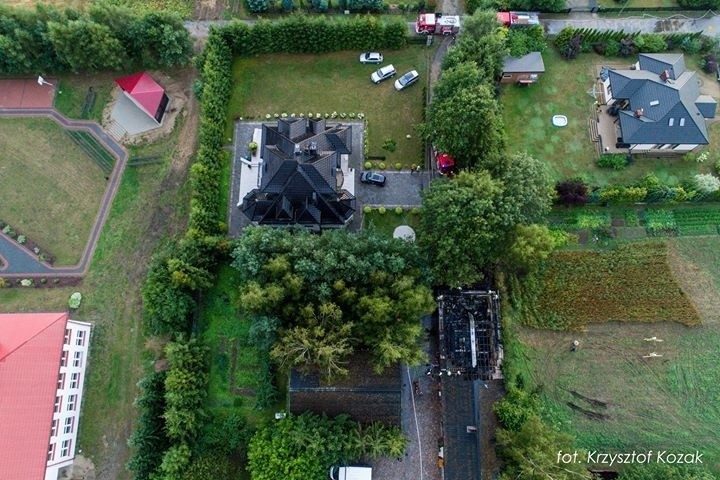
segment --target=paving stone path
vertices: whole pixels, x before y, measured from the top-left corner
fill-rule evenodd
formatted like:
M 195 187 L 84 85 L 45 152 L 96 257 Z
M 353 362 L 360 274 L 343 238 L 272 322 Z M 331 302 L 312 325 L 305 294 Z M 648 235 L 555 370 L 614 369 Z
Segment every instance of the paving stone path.
M 100 235 L 119 185 L 128 160 L 128 154 L 124 147 L 118 143 L 104 131 L 100 125 L 95 122 L 82 120 L 70 120 L 52 108 L 38 109 L 0 108 L 0 117 L 43 117 L 50 118 L 66 129 L 71 130 L 81 130 L 92 134 L 114 156 L 116 160 L 113 170 L 108 178 L 108 183 L 86 245 L 80 261 L 75 266 L 54 267 L 40 260 L 31 252 L 18 244 L 8 236 L 0 232 L 0 256 L 3 260 L 3 265 L 0 269 L 0 277 L 16 278 L 40 275 L 74 277 L 85 276 Z

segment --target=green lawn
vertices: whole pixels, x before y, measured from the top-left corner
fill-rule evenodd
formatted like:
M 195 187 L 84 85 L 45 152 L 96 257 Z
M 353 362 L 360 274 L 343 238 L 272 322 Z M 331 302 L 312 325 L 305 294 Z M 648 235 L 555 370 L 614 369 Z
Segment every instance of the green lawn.
M 239 117 L 265 120 L 267 114 L 352 113 L 364 113 L 367 120 L 369 155 L 385 155 L 388 167 L 400 162 L 404 168 L 423 162 L 423 146 L 414 128 L 421 122 L 428 63 L 435 50 L 415 46 L 396 51 L 384 51 L 385 64 L 393 63 L 399 76 L 413 68 L 421 74 L 420 82 L 399 93 L 393 89 L 393 78 L 375 86 L 368 77 L 378 66 L 359 64 L 358 59 L 359 52 L 339 52 L 320 55 L 298 55 L 282 54 L 236 59 L 233 68 L 234 89 L 228 111 L 227 138 L 231 138 L 233 120 Z M 383 151 L 382 146 L 386 139 L 395 139 L 398 148 L 393 152 Z
M 672 271 L 661 278 L 651 269 L 645 269 L 653 289 L 665 284 L 668 296 L 676 295 L 679 284 L 687 296 L 695 305 L 703 321 L 703 326 L 687 327 L 671 322 L 656 321 L 667 313 L 662 301 L 642 304 L 636 300 L 648 296 L 632 293 L 644 282 L 622 274 L 629 268 L 637 268 L 638 264 L 628 259 L 603 270 L 604 274 L 591 289 L 625 278 L 627 298 L 633 300 L 627 311 L 643 308 L 650 323 L 631 323 L 609 322 L 588 326 L 579 333 L 561 333 L 523 328 L 519 334 L 532 375 L 534 385 L 540 388 L 544 417 L 560 430 L 576 435 L 578 447 L 605 452 L 622 452 L 667 449 L 686 452 L 698 450 L 705 455 L 704 462 L 711 471 L 720 472 L 720 448 L 716 437 L 720 424 L 720 369 L 715 359 L 720 345 L 720 236 L 682 237 L 668 241 L 668 263 Z M 587 310 L 588 295 L 568 296 L 566 292 L 562 297 L 564 304 L 574 300 L 577 311 Z M 602 315 L 619 308 L 614 301 L 596 304 L 595 313 Z M 572 393 L 607 403 L 605 407 L 594 405 Z M 569 347 L 573 339 L 580 340 L 580 350 L 571 354 Z M 602 272 L 596 269 L 586 272 L 584 281 Z M 658 337 L 662 342 L 647 342 L 644 338 Z M 652 351 L 662 357 L 645 358 Z M 673 280 L 674 288 L 666 280 L 668 274 Z M 601 414 L 603 418 L 589 418 L 594 414 Z M 579 270 L 576 263 L 570 270 Z M 645 248 L 645 242 L 635 248 Z M 572 409 L 570 404 L 583 410 Z
M 106 187 L 105 175 L 99 166 L 52 120 L 39 118 L 29 119 L 12 119 L 2 118 L 0 124 L 0 219 L 21 231 L 29 238 L 56 257 L 55 265 L 74 265 L 80 259 Z
M 662 159 L 640 158 L 623 170 L 601 169 L 595 165 L 596 152 L 595 145 L 590 139 L 588 122 L 594 98 L 586 92 L 591 90 L 596 77 L 595 66 L 611 63 L 629 63 L 627 59 L 610 59 L 591 53 L 579 55 L 577 59 L 570 61 L 564 60 L 554 49 L 549 48 L 543 55 L 546 71 L 536 84 L 525 87 L 503 85 L 502 94 L 509 151 L 524 151 L 548 163 L 553 178 L 557 180 L 572 177 L 581 177 L 593 186 L 601 186 L 611 183 L 629 183 L 652 171 L 665 182 L 678 183 L 699 172 L 710 171 L 709 161 L 703 164 L 685 161 L 681 158 L 668 158 Z M 556 113 L 568 116 L 568 126 L 564 128 L 552 127 L 551 119 Z M 711 127 L 711 137 L 720 137 L 720 128 L 715 122 Z
M 414 213 L 405 209 L 401 214 L 397 214 L 393 209 L 389 209 L 383 214 L 379 213 L 375 208 L 372 212 L 363 214 L 363 228 L 370 228 L 371 226 L 387 236 L 392 236 L 395 228 L 401 225 L 407 225 L 413 228 L 417 232 L 420 222 L 419 213 Z
M 103 109 L 110 100 L 112 90 L 115 86 L 113 78 L 123 76 L 119 74 L 112 75 L 104 74 L 92 76 L 80 76 L 67 74 L 60 77 L 58 91 L 55 97 L 55 108 L 68 118 L 87 119 L 102 123 Z M 82 114 L 82 107 L 90 88 L 95 92 L 95 99 L 92 107 Z

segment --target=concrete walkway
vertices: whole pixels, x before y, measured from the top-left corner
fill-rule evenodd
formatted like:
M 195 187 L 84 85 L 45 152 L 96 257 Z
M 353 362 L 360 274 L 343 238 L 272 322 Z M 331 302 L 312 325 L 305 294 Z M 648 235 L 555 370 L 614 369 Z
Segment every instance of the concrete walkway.
M 46 117 L 52 119 L 64 128 L 71 130 L 81 130 L 92 134 L 116 159 L 114 168 L 108 179 L 108 184 L 80 261 L 77 265 L 64 267 L 53 267 L 39 260 L 34 254 L 5 235 L 0 233 L 0 255 L 3 259 L 4 264 L 0 271 L 1 277 L 15 278 L 39 275 L 76 277 L 85 275 L 87 271 L 103 227 L 126 166 L 128 155 L 126 150 L 106 133 L 99 124 L 89 121 L 68 119 L 54 109 L 0 109 L 0 117 Z

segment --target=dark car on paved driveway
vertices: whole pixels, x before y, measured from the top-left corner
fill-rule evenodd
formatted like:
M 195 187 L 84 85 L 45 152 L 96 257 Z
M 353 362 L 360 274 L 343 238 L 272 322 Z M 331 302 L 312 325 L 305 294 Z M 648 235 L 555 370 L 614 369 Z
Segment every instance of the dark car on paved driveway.
M 362 183 L 375 184 L 373 185 L 384 186 L 387 178 L 383 175 L 372 171 L 367 171 L 362 173 L 360 179 Z

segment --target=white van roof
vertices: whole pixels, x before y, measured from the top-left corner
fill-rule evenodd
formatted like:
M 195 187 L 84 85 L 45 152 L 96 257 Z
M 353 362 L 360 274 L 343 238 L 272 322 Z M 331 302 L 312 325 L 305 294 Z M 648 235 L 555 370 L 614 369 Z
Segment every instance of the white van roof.
M 372 480 L 372 467 L 352 467 L 333 467 L 337 469 L 337 477 L 331 477 L 337 480 Z

